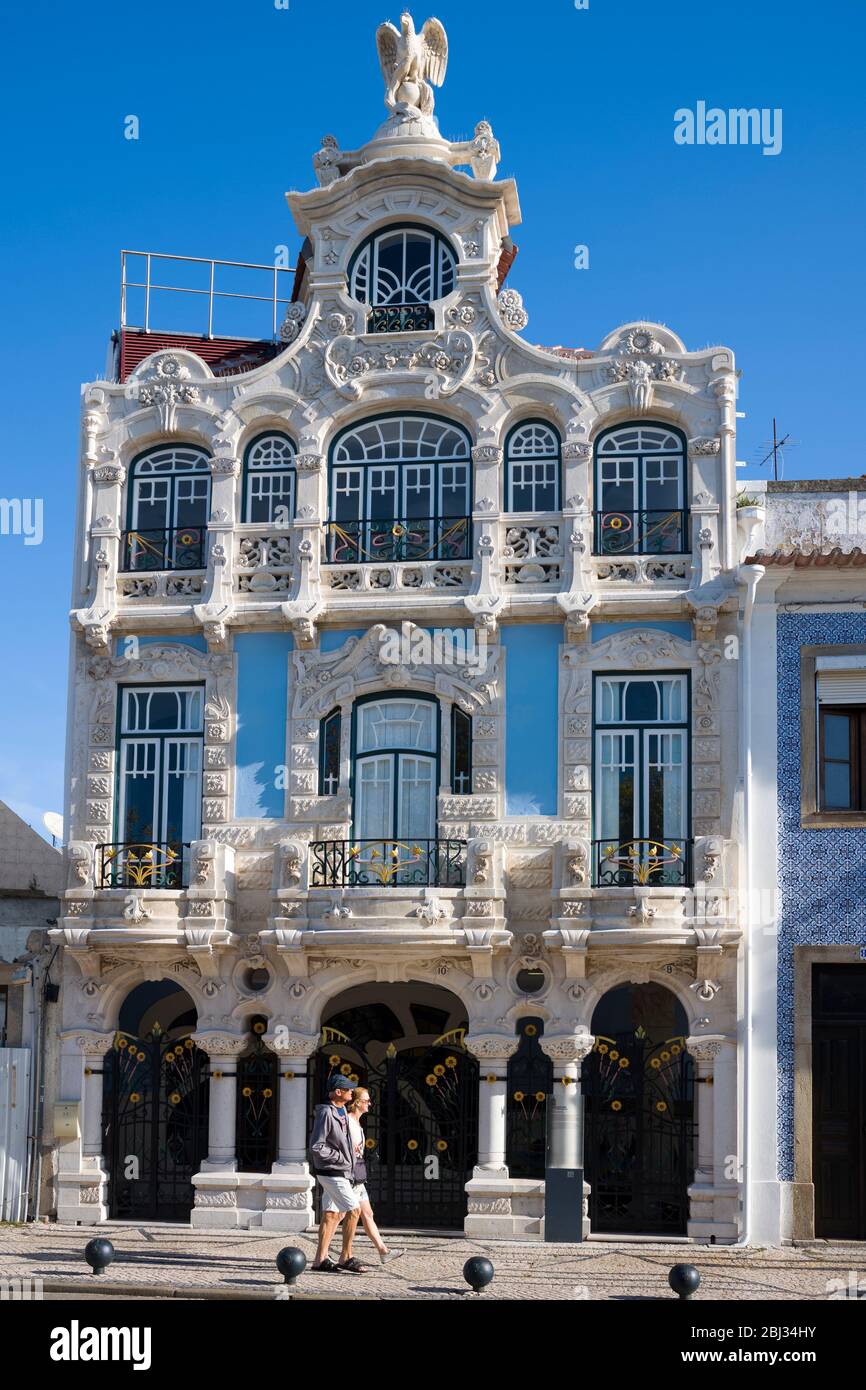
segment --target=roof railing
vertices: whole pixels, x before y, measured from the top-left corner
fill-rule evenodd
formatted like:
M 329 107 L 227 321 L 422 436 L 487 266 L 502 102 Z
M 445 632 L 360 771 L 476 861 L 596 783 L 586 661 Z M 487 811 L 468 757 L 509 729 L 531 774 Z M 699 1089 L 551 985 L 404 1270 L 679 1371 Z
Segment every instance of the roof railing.
M 270 324 L 271 336 L 275 341 L 287 305 L 291 302 L 293 266 L 271 265 L 219 260 L 124 249 L 121 254 L 120 330 L 185 334 L 215 338 L 247 339 L 260 342 L 265 335 L 261 333 L 215 332 L 215 311 L 218 301 L 237 300 L 271 305 Z M 154 323 L 154 294 L 164 292 L 179 295 L 193 295 L 207 300 L 206 333 L 198 329 L 169 327 Z M 187 265 L 205 266 L 207 285 L 182 285 L 161 283 L 164 277 L 163 262 L 181 262 Z M 220 270 L 258 272 L 268 293 L 249 293 L 219 287 Z M 129 295 L 130 290 L 143 291 L 143 322 L 131 322 Z M 132 280 L 130 274 L 145 277 Z M 142 306 L 139 299 L 136 309 Z

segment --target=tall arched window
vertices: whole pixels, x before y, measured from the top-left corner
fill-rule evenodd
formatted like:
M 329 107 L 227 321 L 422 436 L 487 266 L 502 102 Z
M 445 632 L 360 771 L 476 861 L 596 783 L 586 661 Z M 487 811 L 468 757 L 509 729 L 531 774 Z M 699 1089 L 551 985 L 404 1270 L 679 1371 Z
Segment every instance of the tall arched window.
M 596 444 L 594 534 L 595 554 L 613 555 L 682 553 L 686 550 L 687 514 L 685 499 L 685 439 L 679 430 L 664 425 L 639 423 L 617 426 L 600 435 Z
M 128 512 L 128 530 L 124 533 L 122 546 L 123 568 L 127 570 L 166 570 L 203 568 L 206 562 L 206 534 L 210 497 L 210 460 L 205 450 L 189 445 L 172 445 L 153 449 L 135 459 L 131 467 Z
M 506 510 L 510 512 L 551 512 L 559 510 L 561 451 L 559 435 L 551 426 L 541 421 L 529 421 L 520 424 L 511 431 L 506 440 Z
M 371 307 L 369 331 L 410 331 L 434 326 L 428 305 L 452 292 L 455 284 L 456 262 L 454 254 L 447 242 L 436 232 L 418 225 L 384 229 L 368 238 L 353 257 L 349 269 L 349 292 L 356 299 Z
M 332 563 L 403 560 L 450 560 L 470 557 L 471 505 L 470 440 L 460 427 L 444 420 L 415 414 L 384 417 L 350 428 L 337 437 L 331 451 L 331 495 L 327 558 Z
M 354 755 L 354 822 L 356 834 L 360 839 L 414 841 L 435 839 L 438 778 L 439 717 L 438 701 L 414 695 L 358 701 L 355 710 Z
M 293 519 L 295 510 L 296 451 L 294 443 L 286 436 L 278 433 L 267 433 L 256 438 L 246 450 L 244 462 L 244 503 L 243 514 L 245 522 L 286 525 Z

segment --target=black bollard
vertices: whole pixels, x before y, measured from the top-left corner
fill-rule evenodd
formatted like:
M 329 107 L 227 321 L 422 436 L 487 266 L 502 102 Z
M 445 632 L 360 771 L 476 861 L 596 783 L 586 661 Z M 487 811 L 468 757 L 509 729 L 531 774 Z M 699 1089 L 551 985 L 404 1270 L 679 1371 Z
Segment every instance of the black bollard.
M 677 1264 L 670 1269 L 669 1276 L 669 1284 L 674 1293 L 681 1299 L 691 1299 L 699 1288 L 701 1281 L 700 1272 L 691 1264 Z
M 112 1242 L 106 1238 L 95 1238 L 86 1245 L 84 1253 L 85 1261 L 91 1266 L 92 1274 L 100 1276 L 115 1257 L 115 1252 Z
M 306 1267 L 308 1261 L 303 1251 L 296 1247 L 285 1247 L 279 1251 L 276 1260 L 276 1265 L 279 1273 L 283 1275 L 285 1284 L 294 1285 Z
M 478 1256 L 468 1259 L 463 1268 L 463 1277 L 475 1293 L 480 1293 L 494 1278 L 494 1266 L 487 1258 Z

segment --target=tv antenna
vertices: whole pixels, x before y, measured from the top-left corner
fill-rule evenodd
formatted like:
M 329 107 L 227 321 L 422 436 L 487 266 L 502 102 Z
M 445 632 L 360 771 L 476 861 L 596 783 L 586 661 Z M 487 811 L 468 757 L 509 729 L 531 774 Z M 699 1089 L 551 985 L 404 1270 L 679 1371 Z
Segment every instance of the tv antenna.
M 799 441 L 793 440 L 789 434 L 785 434 L 781 439 L 778 437 L 776 417 L 773 417 L 773 435 L 772 444 L 767 440 L 758 447 L 768 450 L 757 466 L 762 467 L 772 458 L 773 462 L 773 481 L 779 481 L 784 468 L 784 447 L 795 447 Z

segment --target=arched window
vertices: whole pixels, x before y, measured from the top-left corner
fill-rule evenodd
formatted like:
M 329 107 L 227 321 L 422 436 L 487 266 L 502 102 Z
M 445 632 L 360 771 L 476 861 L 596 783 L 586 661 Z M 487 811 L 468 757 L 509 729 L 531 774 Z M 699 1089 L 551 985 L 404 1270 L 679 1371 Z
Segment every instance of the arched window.
M 355 706 L 354 809 L 355 834 L 361 840 L 414 842 L 435 839 L 438 780 L 439 706 L 435 700 L 408 694 L 398 697 L 359 701 Z
M 596 442 L 594 533 L 595 554 L 611 555 L 683 553 L 686 549 L 687 513 L 685 502 L 685 440 L 680 431 L 664 425 L 643 423 L 618 426 L 604 432 Z
M 470 557 L 471 507 L 470 438 L 460 427 L 441 419 L 415 414 L 384 417 L 350 428 L 337 437 L 331 451 L 331 497 L 327 555 L 329 563 L 405 560 L 450 560 Z
M 244 461 L 244 503 L 243 514 L 245 522 L 285 526 L 293 519 L 295 511 L 295 446 L 287 436 L 276 433 L 268 433 L 258 437 L 247 448 Z
M 561 450 L 559 436 L 555 430 L 542 421 L 530 421 L 521 424 L 511 431 L 506 442 L 506 512 L 552 512 L 560 509 L 560 468 Z
M 203 568 L 206 562 L 206 531 L 210 499 L 210 461 L 206 451 L 191 445 L 172 445 L 153 449 L 135 459 L 131 467 L 127 530 L 122 543 L 123 569 L 128 570 L 166 570 Z
M 369 331 L 409 331 L 433 327 L 432 312 L 425 306 L 452 293 L 455 284 L 456 262 L 451 246 L 436 232 L 417 225 L 384 229 L 368 238 L 353 257 L 349 269 L 349 292 L 356 299 L 370 306 Z

